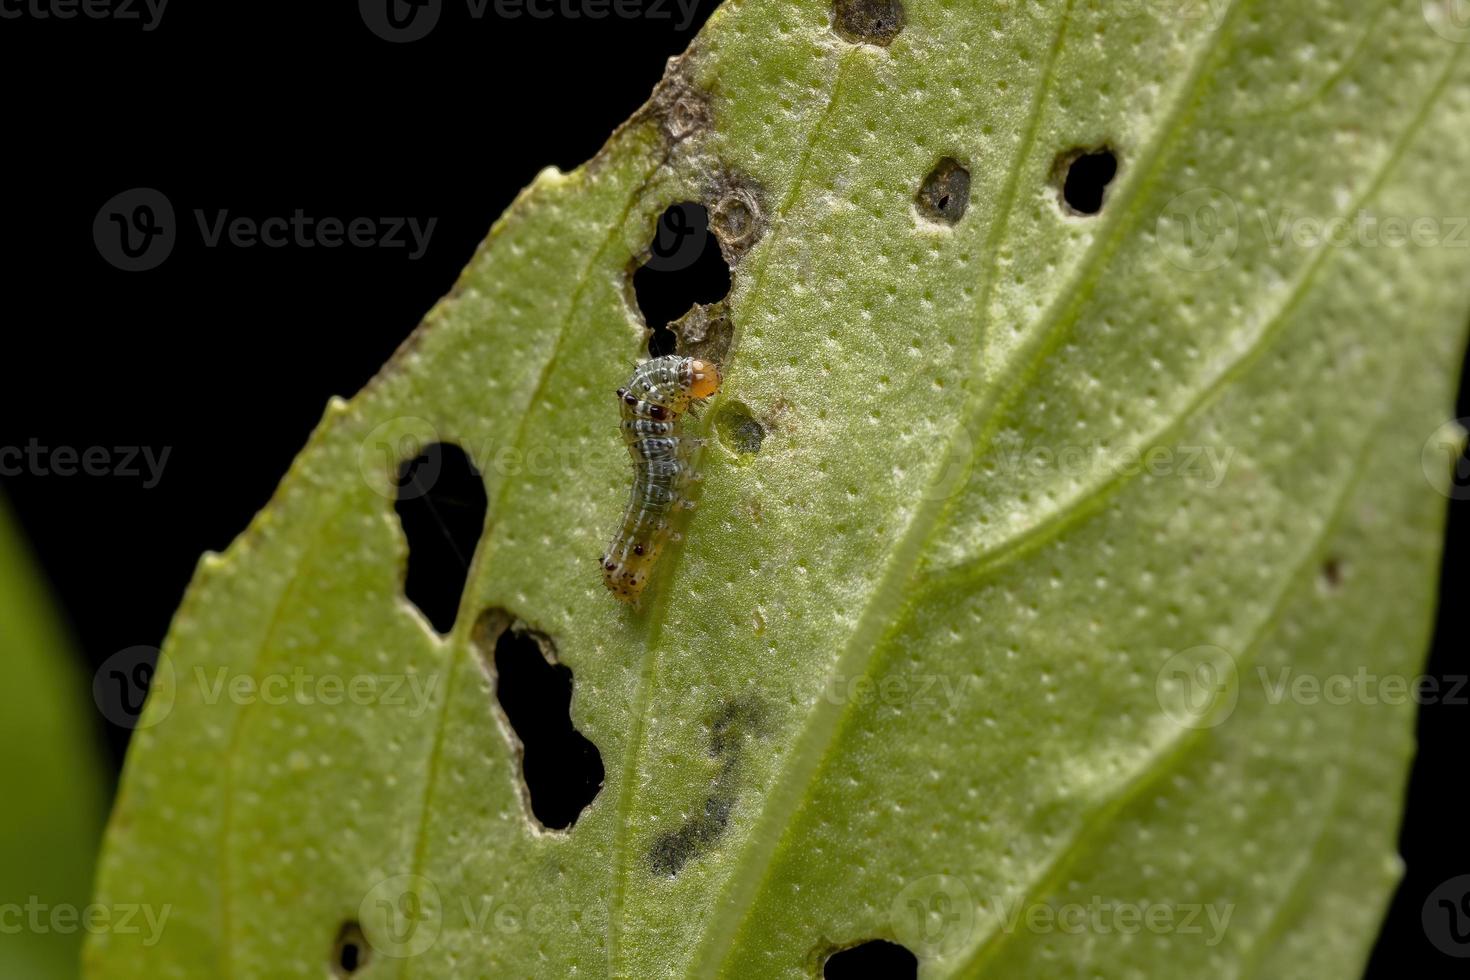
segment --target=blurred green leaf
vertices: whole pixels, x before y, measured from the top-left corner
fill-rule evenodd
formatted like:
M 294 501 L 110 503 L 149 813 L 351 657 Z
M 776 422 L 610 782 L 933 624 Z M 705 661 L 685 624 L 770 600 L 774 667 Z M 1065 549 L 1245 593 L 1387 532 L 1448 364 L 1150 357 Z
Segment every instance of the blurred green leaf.
M 22 978 L 64 978 L 78 976 L 84 910 L 91 892 L 93 863 L 104 817 L 103 783 L 96 738 L 95 716 L 87 708 L 91 694 L 36 568 L 32 564 L 5 503 L 0 498 L 0 653 L 7 667 L 0 708 L 0 783 L 6 787 L 6 804 L 0 808 L 0 976 Z

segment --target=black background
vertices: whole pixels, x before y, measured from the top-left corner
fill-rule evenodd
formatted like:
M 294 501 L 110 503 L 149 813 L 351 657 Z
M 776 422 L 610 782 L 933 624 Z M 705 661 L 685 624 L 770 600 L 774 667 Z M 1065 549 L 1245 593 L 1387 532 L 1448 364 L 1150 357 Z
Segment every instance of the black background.
M 4 380 L 0 396 L 0 445 L 171 447 L 163 480 L 151 490 L 126 477 L 12 477 L 2 485 L 91 664 L 129 646 L 160 643 L 201 551 L 223 549 L 267 499 L 333 395 L 349 396 L 364 384 L 453 280 L 495 218 L 545 164 L 571 169 L 594 154 L 613 128 L 639 106 L 714 4 L 699 0 L 695 23 L 680 31 L 672 3 L 668 19 L 470 19 L 462 2 L 448 1 L 436 30 L 413 44 L 389 44 L 366 29 L 355 4 L 174 3 L 151 33 L 135 22 L 0 20 L 0 77 L 6 97 L 7 218 L 4 231 Z M 1463 808 L 1466 705 L 1425 706 L 1402 843 L 1408 868 L 1369 975 L 1391 977 L 1411 963 L 1421 975 L 1449 975 L 1465 963 L 1441 955 L 1426 942 L 1419 909 L 1436 884 L 1470 869 Z M 204 249 L 191 223 L 195 207 L 263 218 L 299 209 L 315 216 L 437 218 L 426 256 L 410 262 L 402 249 Z M 126 274 L 104 263 L 92 241 L 92 218 L 111 195 L 137 186 L 159 188 L 180 214 L 180 241 L 162 267 Z M 1431 674 L 1464 676 L 1467 658 L 1451 618 L 1463 586 L 1469 504 L 1453 502 Z M 118 764 L 128 733 L 99 720 L 99 735 Z M 1463 391 L 1457 415 L 1470 415 Z

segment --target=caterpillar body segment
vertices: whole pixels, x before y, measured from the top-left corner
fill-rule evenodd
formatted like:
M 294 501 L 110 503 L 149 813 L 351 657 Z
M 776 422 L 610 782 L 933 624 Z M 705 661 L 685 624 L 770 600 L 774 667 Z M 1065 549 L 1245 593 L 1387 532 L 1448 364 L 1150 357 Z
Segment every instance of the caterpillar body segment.
M 696 441 L 682 435 L 682 417 L 717 392 L 722 380 L 717 366 L 710 361 L 668 354 L 638 365 L 628 383 L 617 392 L 621 410 L 621 432 L 633 466 L 634 478 L 624 516 L 601 562 L 606 586 L 622 602 L 636 603 L 646 587 L 656 561 L 670 537 L 670 516 L 676 507 L 688 506 L 686 493 L 689 483 L 697 478 L 691 460 Z

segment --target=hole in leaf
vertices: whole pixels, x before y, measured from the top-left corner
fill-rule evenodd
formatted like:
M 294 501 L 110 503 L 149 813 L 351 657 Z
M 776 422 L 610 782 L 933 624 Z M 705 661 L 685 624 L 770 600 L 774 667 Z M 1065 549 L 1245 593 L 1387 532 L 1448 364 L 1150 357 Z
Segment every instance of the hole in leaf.
M 648 344 L 649 355 L 655 357 L 675 352 L 677 339 L 669 324 L 685 314 L 696 304 L 709 304 L 723 299 L 730 290 L 730 272 L 716 239 L 710 232 L 708 210 L 701 204 L 681 201 L 669 207 L 660 215 L 647 260 L 633 274 L 633 285 L 636 301 L 645 323 L 651 332 Z
M 355 921 L 347 921 L 341 928 L 334 942 L 330 963 L 333 976 L 341 978 L 352 977 L 368 963 L 370 949 L 359 923 Z
M 492 661 L 497 701 L 521 745 L 522 775 L 533 815 L 546 829 L 568 829 L 597 795 L 604 780 L 604 767 L 597 747 L 573 727 L 570 714 L 574 678 L 571 669 L 555 661 L 555 648 L 549 637 L 512 623 L 506 613 L 496 610 L 482 615 L 475 642 Z
M 1105 201 L 1106 192 L 1118 169 L 1117 157 L 1111 149 L 1105 147 L 1093 150 L 1074 150 L 1059 157 L 1057 169 L 1062 181 L 1062 199 L 1067 208 L 1075 214 L 1092 215 L 1099 213 Z
M 824 964 L 823 975 L 826 980 L 858 980 L 862 978 L 882 978 L 886 980 L 910 980 L 917 977 L 918 967 L 917 957 L 904 946 L 884 940 L 873 940 L 837 952 L 830 956 Z
M 834 0 L 834 29 L 843 39 L 853 43 L 868 43 L 885 47 L 902 31 L 904 24 L 904 9 L 900 0 Z
M 954 159 L 947 156 L 941 160 L 926 177 L 916 197 L 916 203 L 921 213 L 931 221 L 946 223 L 952 225 L 958 222 L 967 210 L 971 179 L 969 171 Z
M 451 443 L 433 443 L 399 466 L 395 508 L 408 542 L 409 554 L 404 589 L 406 596 L 441 634 L 449 633 L 454 624 L 475 548 L 482 531 L 487 507 L 487 496 L 481 475 L 461 448 Z
M 738 454 L 747 455 L 758 453 L 766 433 L 764 427 L 752 415 L 746 405 L 733 401 L 722 406 L 715 418 L 715 428 L 722 444 Z

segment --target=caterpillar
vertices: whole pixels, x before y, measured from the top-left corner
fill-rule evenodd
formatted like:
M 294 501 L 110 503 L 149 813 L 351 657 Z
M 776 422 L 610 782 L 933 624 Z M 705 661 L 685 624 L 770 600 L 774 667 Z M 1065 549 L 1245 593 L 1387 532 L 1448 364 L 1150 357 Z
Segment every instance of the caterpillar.
M 606 586 L 619 600 L 635 604 L 646 586 L 655 561 L 670 536 L 669 515 L 677 506 L 691 506 L 684 496 L 688 483 L 695 478 L 691 457 L 693 443 L 682 436 L 682 418 L 692 407 L 716 394 L 722 382 L 718 367 L 711 361 L 668 354 L 639 364 L 627 384 L 616 391 L 621 409 L 621 432 L 633 464 L 634 479 L 623 519 L 601 561 Z

